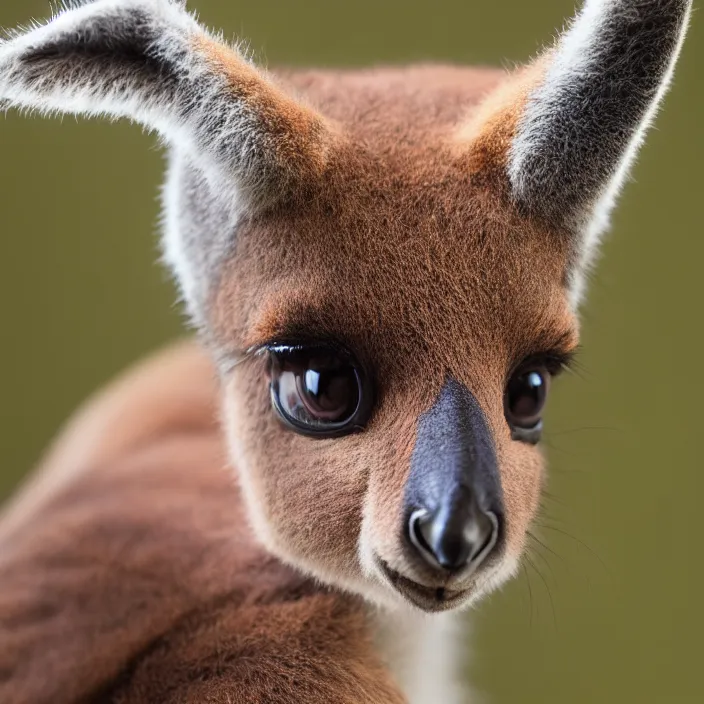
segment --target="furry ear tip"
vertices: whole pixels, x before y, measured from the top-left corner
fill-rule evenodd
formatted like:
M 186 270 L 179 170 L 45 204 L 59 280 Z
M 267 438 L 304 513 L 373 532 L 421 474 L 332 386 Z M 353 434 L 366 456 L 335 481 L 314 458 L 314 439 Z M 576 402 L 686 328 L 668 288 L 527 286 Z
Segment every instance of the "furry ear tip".
M 509 151 L 508 176 L 516 199 L 528 202 L 533 210 L 558 216 L 589 210 L 604 192 L 611 192 L 613 183 L 622 181 L 668 87 L 686 30 L 691 0 L 586 0 L 581 10 L 544 57 L 544 66 L 535 86 L 525 99 Z M 612 98 L 619 91 L 619 101 Z

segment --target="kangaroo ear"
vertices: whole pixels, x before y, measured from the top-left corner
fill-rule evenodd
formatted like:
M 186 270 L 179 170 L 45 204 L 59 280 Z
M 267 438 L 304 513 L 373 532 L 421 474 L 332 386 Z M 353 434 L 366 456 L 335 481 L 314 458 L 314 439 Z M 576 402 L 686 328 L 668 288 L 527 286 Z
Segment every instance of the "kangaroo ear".
M 537 80 L 523 98 L 508 155 L 508 174 L 513 197 L 527 211 L 574 232 L 576 237 L 573 291 L 575 301 L 580 297 L 581 273 L 591 260 L 600 235 L 607 224 L 609 212 L 670 81 L 688 21 L 692 0 L 586 0 L 582 10 L 554 47 L 536 62 Z
M 72 0 L 47 25 L 13 33 L 0 42 L 0 107 L 15 107 L 54 112 L 129 118 L 160 134 L 166 140 L 187 148 L 193 160 L 208 160 L 208 173 L 215 171 L 227 182 L 257 198 L 268 198 L 291 185 L 291 180 L 320 170 L 324 156 L 327 130 L 323 119 L 312 110 L 296 103 L 249 63 L 236 49 L 226 46 L 208 34 L 185 9 L 184 3 L 176 0 Z

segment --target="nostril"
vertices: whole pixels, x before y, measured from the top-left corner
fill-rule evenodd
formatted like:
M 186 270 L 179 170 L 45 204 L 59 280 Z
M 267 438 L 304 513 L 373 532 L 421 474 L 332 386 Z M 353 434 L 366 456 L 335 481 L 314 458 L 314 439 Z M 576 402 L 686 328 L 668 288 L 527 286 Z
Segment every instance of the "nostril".
M 470 546 L 469 551 L 468 562 L 482 560 L 496 543 L 498 538 L 499 526 L 498 518 L 491 512 L 479 509 L 476 513 L 474 519 L 467 522 L 465 529 L 464 540 L 467 545 Z
M 427 558 L 433 558 L 433 550 L 431 546 L 432 534 L 432 515 L 426 509 L 418 509 L 412 513 L 409 522 L 409 533 L 411 541 L 416 548 Z
M 499 518 L 493 512 L 482 510 L 472 498 L 458 506 L 455 502 L 448 502 L 432 512 L 425 509 L 418 509 L 411 514 L 409 522 L 409 536 L 412 543 L 424 560 L 434 567 L 440 567 L 449 571 L 457 571 L 469 566 L 475 569 L 488 555 L 496 544 L 499 536 Z

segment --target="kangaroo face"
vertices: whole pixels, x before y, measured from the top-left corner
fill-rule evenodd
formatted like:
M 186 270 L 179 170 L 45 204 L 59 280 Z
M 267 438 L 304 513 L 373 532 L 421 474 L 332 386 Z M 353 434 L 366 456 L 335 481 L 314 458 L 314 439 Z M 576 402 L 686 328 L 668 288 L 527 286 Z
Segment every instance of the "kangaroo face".
M 430 612 L 466 605 L 510 576 L 520 560 L 527 529 L 538 505 L 544 469 L 538 442 L 551 381 L 568 362 L 577 342 L 576 311 L 586 276 L 619 189 L 672 75 L 689 16 L 690 0 L 590 0 L 556 45 L 529 67 L 507 76 L 488 70 L 428 67 L 351 72 L 301 72 L 275 81 L 204 30 L 176 0 L 101 0 L 72 3 L 48 24 L 0 42 L 0 106 L 127 117 L 159 133 L 169 148 L 169 173 L 164 195 L 164 255 L 179 283 L 186 307 L 223 373 L 224 427 L 255 533 L 271 552 L 324 582 L 355 592 L 378 604 L 410 604 Z
M 270 550 L 317 576 L 385 602 L 406 598 L 425 609 L 438 610 L 465 603 L 512 573 L 522 551 L 525 532 L 538 504 L 543 468 L 539 439 L 542 409 L 552 376 L 559 372 L 577 343 L 576 325 L 565 286 L 568 252 L 553 232 L 531 226 L 502 196 L 499 184 L 472 185 L 472 147 L 453 145 L 451 131 L 446 139 L 402 149 L 370 141 L 330 156 L 330 169 L 302 204 L 252 220 L 238 229 L 238 241 L 215 299 L 216 342 L 232 363 L 225 375 L 226 428 L 258 532 Z

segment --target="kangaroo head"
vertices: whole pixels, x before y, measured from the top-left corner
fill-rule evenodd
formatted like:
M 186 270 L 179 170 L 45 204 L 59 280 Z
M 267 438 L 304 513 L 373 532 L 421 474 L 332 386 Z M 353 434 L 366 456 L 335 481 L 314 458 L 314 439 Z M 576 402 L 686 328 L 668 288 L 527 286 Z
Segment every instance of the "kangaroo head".
M 11 36 L 0 45 L 0 105 L 133 119 L 159 134 L 169 148 L 168 180 L 164 193 L 164 254 L 179 283 L 183 299 L 221 371 L 225 430 L 255 533 L 273 554 L 318 578 L 384 605 L 410 602 L 429 612 L 470 604 L 515 571 L 539 497 L 545 467 L 540 449 L 541 415 L 552 379 L 568 362 L 578 342 L 577 308 L 587 272 L 614 200 L 670 79 L 690 10 L 690 0 L 589 0 L 559 41 L 533 64 L 512 74 L 431 66 L 356 72 L 298 72 L 273 79 L 205 30 L 174 0 L 101 0 L 72 3 L 45 26 Z

